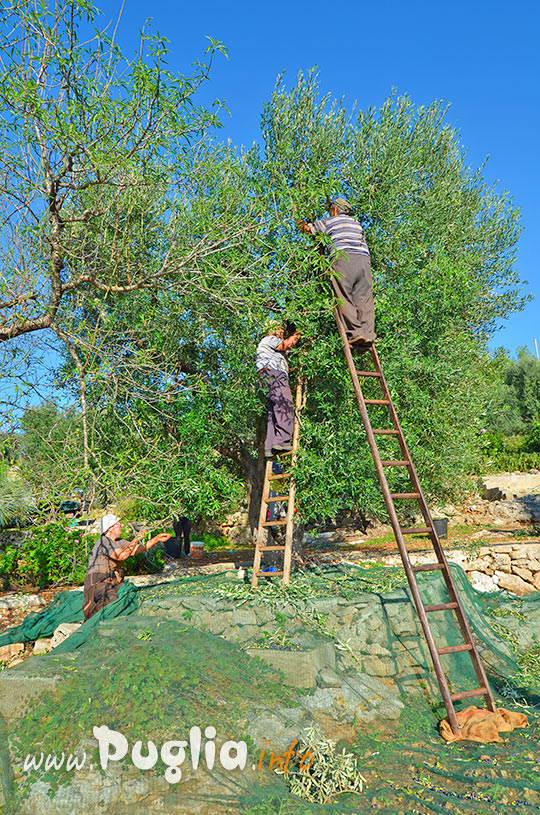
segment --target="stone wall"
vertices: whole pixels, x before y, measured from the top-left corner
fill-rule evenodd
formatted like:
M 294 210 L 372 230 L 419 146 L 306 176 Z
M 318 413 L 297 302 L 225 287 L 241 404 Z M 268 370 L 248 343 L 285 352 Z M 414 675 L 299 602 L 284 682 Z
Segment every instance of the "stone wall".
M 257 656 L 283 672 L 286 683 L 298 687 L 314 689 L 314 694 L 304 699 L 310 711 L 348 725 L 355 720 L 370 722 L 377 718 L 392 718 L 399 715 L 402 693 L 428 693 L 437 697 L 438 690 L 420 623 L 406 589 L 397 589 L 387 594 L 362 594 L 350 600 L 340 597 L 315 598 L 305 603 L 304 610 L 284 604 L 277 616 L 272 609 L 253 601 L 238 606 L 234 601 L 210 597 L 173 595 L 144 599 L 139 613 L 146 615 L 165 616 L 239 644 L 252 656 Z M 446 640 L 453 635 L 455 627 L 440 615 L 440 619 L 431 623 L 440 647 L 456 644 Z M 287 645 L 264 648 L 265 637 L 277 633 Z M 278 740 L 283 734 L 272 733 Z M 481 652 L 486 647 L 480 642 Z
M 494 591 L 498 589 L 505 589 L 519 596 L 540 590 L 540 543 L 530 543 L 526 544 L 506 545 L 492 547 L 487 546 L 480 548 L 476 558 L 467 561 L 464 567 L 474 588 L 484 591 Z
M 491 592 L 503 589 L 520 596 L 536 591 L 540 591 L 540 543 L 528 542 L 518 544 L 504 544 L 479 547 L 477 554 L 461 549 L 444 549 L 448 561 L 459 565 L 466 573 L 475 589 L 482 592 Z M 410 560 L 413 565 L 421 565 L 433 562 L 434 556 L 432 552 L 410 552 Z M 401 566 L 402 562 L 399 554 L 378 557 L 378 561 L 387 566 Z M 360 561 L 355 558 L 355 564 Z

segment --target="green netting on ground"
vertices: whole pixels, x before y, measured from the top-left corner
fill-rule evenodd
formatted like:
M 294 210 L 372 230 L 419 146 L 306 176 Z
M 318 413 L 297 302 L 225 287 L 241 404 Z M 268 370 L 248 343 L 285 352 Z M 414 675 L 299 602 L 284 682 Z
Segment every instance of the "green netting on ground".
M 521 600 L 504 594 L 482 595 L 473 590 L 460 567 L 451 568 L 500 704 L 527 712 L 533 725 L 527 730 L 509 733 L 507 745 L 444 744 L 438 735 L 437 724 L 444 713 L 402 570 L 345 566 L 314 569 L 295 574 L 288 589 L 277 580 L 262 582 L 255 595 L 248 584 L 225 575 L 199 576 L 139 589 L 126 583 L 117 603 L 111 604 L 50 654 L 28 660 L 7 671 L 17 695 L 29 694 L 19 713 L 0 724 L 0 764 L 5 802 L 0 811 L 21 815 L 64 815 L 88 811 L 116 815 L 193 813 L 197 815 L 294 815 L 384 812 L 393 813 L 492 813 L 540 811 L 538 701 L 539 677 L 536 636 L 540 636 L 540 594 Z M 335 646 L 340 673 L 360 676 L 375 653 L 374 641 L 385 644 L 390 679 L 405 705 L 398 721 L 381 717 L 357 723 L 352 751 L 366 783 L 362 792 L 339 794 L 325 803 L 304 801 L 289 792 L 287 778 L 269 771 L 267 763 L 255 771 L 262 744 L 251 735 L 254 721 L 269 722 L 273 716 L 295 728 L 302 702 L 316 691 L 290 688 L 275 669 L 245 653 L 257 634 L 253 625 L 238 626 L 236 611 L 250 618 L 264 608 L 268 634 L 281 633 L 284 648 L 322 641 Z M 203 761 L 195 772 L 186 758 L 184 777 L 177 785 L 164 780 L 166 766 L 159 758 L 154 769 L 135 768 L 129 754 L 137 740 L 154 742 L 159 749 L 167 739 L 187 739 L 192 726 L 216 728 L 216 742 L 245 740 L 250 754 L 245 771 L 227 771 L 219 765 L 209 774 Z M 10 641 L 48 636 L 59 623 L 82 619 L 71 591 L 9 633 Z M 79 754 L 85 749 L 93 771 L 20 771 L 25 755 L 56 752 Z M 102 772 L 92 727 L 104 725 L 123 734 L 130 746 L 126 758 Z M 462 640 L 452 613 L 431 614 L 437 641 L 442 645 L 456 644 Z M 449 600 L 441 575 L 420 574 L 420 590 L 426 603 L 441 603 Z M 477 686 L 467 654 L 453 655 L 451 677 L 458 690 Z M 217 635 L 203 628 L 221 616 L 231 628 Z M 36 678 L 48 682 L 46 695 L 31 696 Z M 347 647 L 348 627 L 359 636 Z
M 428 676 L 433 676 L 432 666 L 419 624 L 413 637 L 400 633 L 400 616 L 406 612 L 416 617 L 404 571 L 400 568 L 371 567 L 365 568 L 347 564 L 328 567 L 318 567 L 296 573 L 287 588 L 277 579 L 260 583 L 255 595 L 249 584 L 217 576 L 207 579 L 193 578 L 142 589 L 139 596 L 141 608 L 146 608 L 149 601 L 190 595 L 215 596 L 234 600 L 238 604 L 254 606 L 263 605 L 299 613 L 304 624 L 321 634 L 329 635 L 328 628 L 317 613 L 310 615 L 310 601 L 331 596 L 352 600 L 363 593 L 376 594 L 379 598 L 388 641 L 413 646 Z M 532 705 L 538 700 L 535 689 L 522 684 L 523 669 L 516 659 L 516 653 L 540 647 L 540 593 L 531 594 L 524 598 L 518 598 L 505 592 L 481 593 L 473 589 L 464 571 L 457 564 L 451 564 L 451 570 L 471 627 L 477 639 L 488 676 L 500 689 L 505 688 L 510 696 L 524 695 Z M 479 686 L 467 652 L 443 656 L 454 690 L 466 690 Z M 458 645 L 464 641 L 453 611 L 441 611 L 430 615 L 430 623 L 439 647 Z M 417 575 L 421 594 L 425 604 L 441 604 L 451 601 L 442 575 L 426 573 Z M 431 681 L 434 690 L 438 687 Z
M 54 649 L 56 653 L 68 650 L 74 650 L 84 644 L 91 633 L 101 621 L 132 613 L 138 608 L 137 590 L 130 582 L 125 582 L 120 587 L 117 600 L 102 609 L 85 622 L 82 608 L 84 597 L 82 591 L 70 591 L 62 592 L 42 611 L 29 614 L 20 625 L 9 629 L 0 636 L 0 647 L 9 644 L 17 642 L 31 642 L 41 638 L 52 637 L 57 627 L 63 623 L 83 623 L 83 625 L 66 640 Z

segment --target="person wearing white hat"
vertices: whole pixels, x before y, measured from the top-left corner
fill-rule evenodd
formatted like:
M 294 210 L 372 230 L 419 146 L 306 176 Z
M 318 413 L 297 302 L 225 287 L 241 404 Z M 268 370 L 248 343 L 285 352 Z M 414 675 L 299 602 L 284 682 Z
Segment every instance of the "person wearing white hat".
M 130 542 L 120 539 L 122 528 L 121 519 L 110 513 L 102 517 L 100 523 L 101 534 L 90 554 L 88 568 L 84 585 L 84 595 L 83 612 L 86 620 L 102 608 L 118 598 L 118 590 L 124 578 L 121 562 L 131 556 L 147 551 L 156 544 L 168 540 L 171 536 L 165 532 L 155 536 L 145 544 L 139 543 L 147 531 L 144 530 Z

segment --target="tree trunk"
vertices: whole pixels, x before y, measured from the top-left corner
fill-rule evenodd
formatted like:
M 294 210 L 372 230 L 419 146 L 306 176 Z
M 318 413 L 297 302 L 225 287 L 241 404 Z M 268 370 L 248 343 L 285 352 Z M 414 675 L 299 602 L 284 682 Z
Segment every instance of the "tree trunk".
M 246 447 L 242 447 L 241 452 L 241 460 L 246 486 L 248 505 L 248 516 L 250 528 L 254 536 L 258 527 L 260 508 L 264 478 L 265 467 L 264 448 L 264 442 L 266 430 L 266 421 L 265 417 L 259 417 L 257 421 L 256 433 L 257 447 L 256 451 L 257 455 L 256 458 Z

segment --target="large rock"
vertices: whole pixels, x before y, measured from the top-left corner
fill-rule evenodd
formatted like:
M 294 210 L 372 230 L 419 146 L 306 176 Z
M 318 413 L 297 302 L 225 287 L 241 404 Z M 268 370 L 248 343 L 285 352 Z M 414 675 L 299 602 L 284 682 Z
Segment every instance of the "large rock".
M 519 557 L 521 558 L 512 561 L 512 568 L 517 567 L 529 569 L 533 573 L 540 571 L 540 561 L 533 559 L 528 559 Z
M 505 501 L 490 503 L 490 513 L 492 517 L 511 522 L 519 522 L 527 524 L 539 522 L 540 518 L 540 496 L 534 495 L 528 495 L 521 498 Z
M 499 588 L 505 589 L 519 596 L 523 596 L 534 591 L 534 586 L 526 582 L 520 577 L 514 574 L 499 573 L 498 580 Z
M 506 494 L 501 491 L 499 487 L 487 487 L 483 484 L 482 495 L 482 499 L 490 501 L 497 501 L 502 500 L 506 498 Z
M 51 650 L 67 639 L 73 633 L 81 627 L 81 623 L 61 623 L 56 629 L 51 640 L 50 646 Z
M 8 661 L 20 653 L 24 650 L 24 643 L 20 642 L 10 644 L 0 647 L 0 662 L 4 661 Z
M 392 719 L 398 719 L 404 707 L 395 690 L 374 677 L 363 674 L 345 677 L 341 688 L 318 688 L 315 693 L 309 696 L 302 697 L 300 703 L 303 708 L 314 713 L 321 712 L 340 722 L 351 723 L 357 720 L 365 722 L 370 722 L 377 718 Z
M 524 497 L 530 495 L 540 494 L 540 474 L 530 473 L 505 473 L 488 476 L 483 479 L 483 492 L 493 494 L 497 491 L 504 494 L 508 499 Z
M 324 668 L 334 669 L 336 664 L 334 647 L 329 643 L 323 643 L 311 649 L 300 651 L 294 651 L 250 648 L 246 649 L 248 654 L 261 659 L 283 673 L 286 684 L 300 688 L 315 688 L 317 684 L 317 673 Z
M 285 750 L 299 735 L 305 727 L 313 726 L 313 719 L 307 711 L 301 708 L 283 708 L 276 711 L 260 711 L 258 716 L 254 716 L 247 730 L 248 734 L 257 745 L 263 745 L 267 742 L 272 745 L 273 749 Z
M 498 587 L 491 576 L 479 571 L 470 571 L 468 574 L 472 587 L 478 591 L 483 592 L 489 592 L 496 591 Z
M 317 683 L 320 687 L 327 688 L 331 688 L 340 687 L 343 682 L 342 678 L 333 670 L 329 668 L 323 668 L 319 671 L 317 679 Z
M 34 643 L 33 652 L 34 655 L 42 655 L 46 653 L 51 650 L 51 638 L 41 638 Z
M 509 554 L 498 552 L 494 554 L 493 559 L 492 568 L 496 571 L 511 572 L 511 558 Z
M 49 656 L 36 656 L 0 673 L 0 717 L 4 717 L 7 722 L 15 720 L 28 711 L 36 699 L 44 694 L 52 695 L 57 686 L 65 677 L 66 671 L 62 669 L 59 662 L 51 662 Z M 79 652 L 74 652 L 63 655 L 62 665 L 67 664 L 71 667 Z
M 522 578 L 526 582 L 532 584 L 533 580 L 533 573 L 527 568 L 518 566 L 513 564 L 512 567 L 512 572 Z
M 22 595 L 13 593 L 0 598 L 0 610 L 6 610 L 38 608 L 47 604 L 45 600 L 40 594 L 26 594 Z
M 526 553 L 525 557 L 529 560 L 540 560 L 540 543 L 529 543 L 526 547 Z
M 468 573 L 477 572 L 482 572 L 488 575 L 492 575 L 495 569 L 492 566 L 493 559 L 490 557 L 484 556 L 486 557 L 476 559 L 467 563 L 465 568 Z

